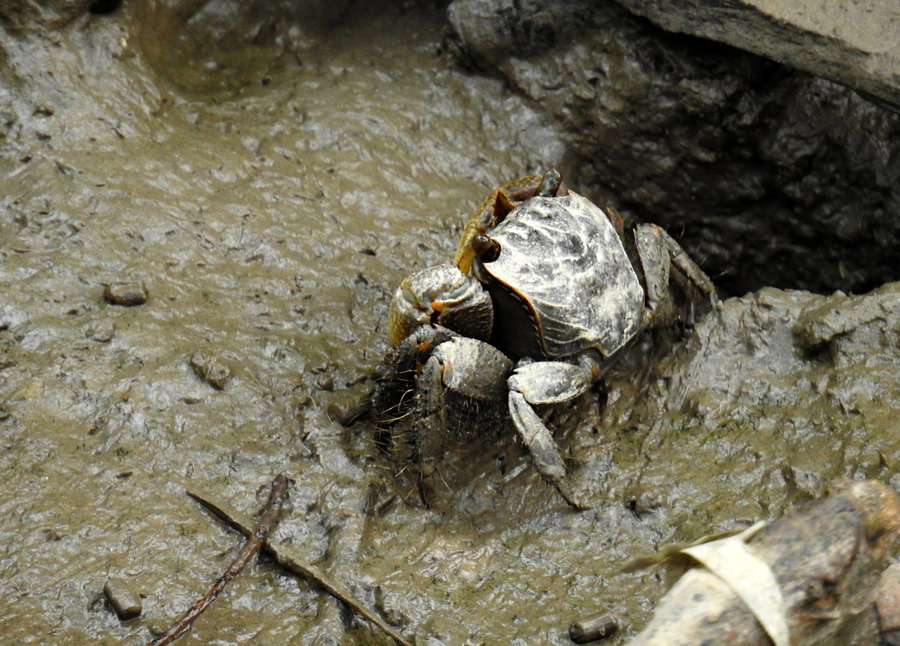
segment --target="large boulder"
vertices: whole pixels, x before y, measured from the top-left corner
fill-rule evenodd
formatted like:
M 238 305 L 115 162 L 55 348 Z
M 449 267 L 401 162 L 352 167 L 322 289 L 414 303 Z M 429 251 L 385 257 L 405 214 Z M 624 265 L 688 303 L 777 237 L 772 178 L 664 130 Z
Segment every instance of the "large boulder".
M 669 0 L 616 0 L 622 5 L 667 30 L 699 36 L 726 43 L 852 87 L 900 107 L 900 59 L 897 54 L 900 37 L 900 5 L 891 0 L 879 0 L 862 3 L 807 1 L 780 2 L 767 0 L 736 0 L 727 4 L 710 0 L 675 1 Z

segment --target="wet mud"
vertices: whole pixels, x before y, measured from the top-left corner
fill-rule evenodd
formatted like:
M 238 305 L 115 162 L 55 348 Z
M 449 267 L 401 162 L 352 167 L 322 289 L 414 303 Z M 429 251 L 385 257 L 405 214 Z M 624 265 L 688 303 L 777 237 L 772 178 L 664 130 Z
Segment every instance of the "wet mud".
M 560 162 L 567 150 L 540 111 L 497 79 L 461 71 L 444 50 L 445 6 L 436 3 L 314 4 L 305 17 L 285 6 L 216 2 L 184 6 L 148 1 L 126 3 L 111 14 L 80 14 L 58 29 L 3 33 L 0 229 L 0 469 L 5 476 L 0 501 L 0 617 L 9 643 L 146 643 L 200 596 L 228 565 L 240 540 L 183 493 L 194 484 L 250 514 L 260 509 L 277 472 L 293 478 L 290 504 L 275 535 L 420 644 L 567 644 L 571 620 L 605 608 L 624 620 L 612 643 L 622 643 L 643 625 L 666 586 L 657 572 L 618 573 L 623 562 L 667 542 L 745 526 L 819 493 L 833 477 L 867 477 L 897 484 L 893 416 L 900 400 L 900 286 L 857 297 L 768 290 L 725 301 L 657 364 L 640 359 L 671 340 L 651 335 L 610 381 L 565 410 L 546 412 L 594 509 L 575 514 L 533 470 L 524 451 L 507 430 L 487 428 L 449 452 L 455 472 L 427 509 L 411 496 L 394 464 L 375 448 L 377 429 L 363 421 L 345 429 L 332 413 L 357 401 L 386 349 L 385 319 L 391 291 L 408 271 L 450 258 L 467 215 L 493 187 Z M 263 560 L 243 574 L 180 644 L 389 644 L 389 639 L 313 587 Z M 121 621 L 103 594 L 110 579 L 124 599 L 140 598 L 141 616 Z

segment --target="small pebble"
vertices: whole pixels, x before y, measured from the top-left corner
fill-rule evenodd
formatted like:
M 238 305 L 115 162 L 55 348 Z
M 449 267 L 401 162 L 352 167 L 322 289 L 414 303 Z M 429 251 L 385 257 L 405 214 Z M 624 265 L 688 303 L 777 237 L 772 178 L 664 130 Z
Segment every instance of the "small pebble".
M 98 320 L 88 323 L 85 327 L 85 335 L 92 340 L 103 343 L 107 343 L 111 341 L 115 333 L 115 325 L 113 321 L 107 320 Z
M 110 578 L 106 583 L 104 587 L 104 593 L 120 620 L 126 620 L 134 618 L 140 615 L 142 611 L 142 604 L 139 595 L 133 591 L 127 581 L 119 578 Z
M 618 631 L 620 627 L 619 621 L 611 614 L 607 612 L 600 612 L 595 614 L 582 618 L 572 623 L 569 628 L 569 635 L 571 640 L 577 643 L 582 644 L 608 637 L 612 635 Z
M 145 304 L 148 298 L 148 293 L 146 288 L 142 283 L 136 282 L 115 282 L 106 286 L 104 290 L 103 296 L 106 301 L 112 304 L 124 306 L 135 306 Z
M 220 362 L 214 357 L 209 357 L 198 351 L 191 355 L 189 363 L 195 374 L 215 388 L 220 390 L 223 389 L 232 375 L 229 367 Z

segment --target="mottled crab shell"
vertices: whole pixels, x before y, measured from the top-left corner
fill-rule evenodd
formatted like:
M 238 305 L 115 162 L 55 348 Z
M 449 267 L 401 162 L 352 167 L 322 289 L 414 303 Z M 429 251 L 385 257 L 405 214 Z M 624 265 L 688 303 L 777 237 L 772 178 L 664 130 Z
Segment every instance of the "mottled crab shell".
M 475 262 L 474 272 L 490 291 L 495 306 L 495 325 L 504 325 L 494 333 L 507 350 L 520 356 L 568 357 L 588 348 L 596 348 L 604 357 L 613 354 L 638 332 L 642 320 L 644 293 L 618 234 L 603 211 L 584 197 L 572 192 L 564 196 L 531 198 L 512 212 L 489 234 L 500 246 L 499 258 L 490 262 Z

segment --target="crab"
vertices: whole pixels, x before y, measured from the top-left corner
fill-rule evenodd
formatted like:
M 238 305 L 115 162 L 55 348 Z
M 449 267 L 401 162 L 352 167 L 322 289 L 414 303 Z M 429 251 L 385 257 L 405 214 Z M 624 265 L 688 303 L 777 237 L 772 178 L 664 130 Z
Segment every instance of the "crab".
M 463 232 L 453 261 L 415 272 L 400 282 L 389 307 L 389 339 L 394 348 L 388 360 L 413 371 L 417 406 L 426 412 L 442 406 L 444 394 L 451 392 L 477 402 L 505 401 L 508 413 L 538 472 L 576 509 L 588 508 L 583 496 L 570 485 L 565 462 L 552 434 L 533 407 L 570 401 L 585 393 L 624 348 L 645 329 L 672 325 L 678 318 L 673 295 L 675 285 L 696 302 L 716 299 L 712 281 L 663 228 L 647 223 L 627 228 L 621 216 L 605 212 L 580 194 L 561 187 L 561 174 L 552 169 L 542 176 L 522 177 L 493 192 L 470 217 Z

